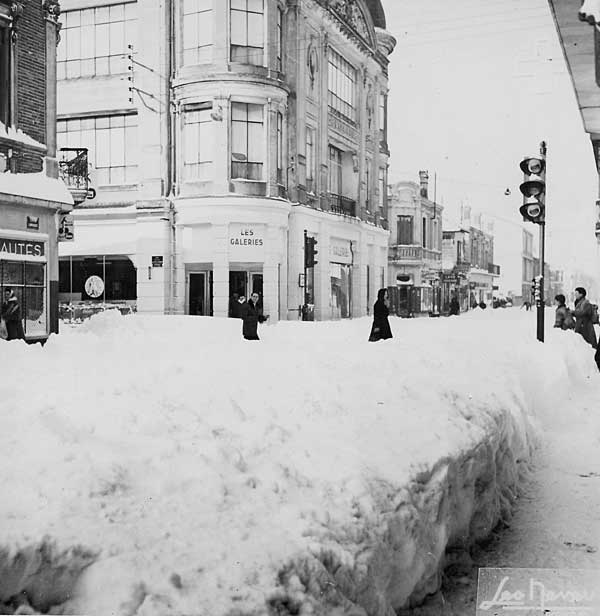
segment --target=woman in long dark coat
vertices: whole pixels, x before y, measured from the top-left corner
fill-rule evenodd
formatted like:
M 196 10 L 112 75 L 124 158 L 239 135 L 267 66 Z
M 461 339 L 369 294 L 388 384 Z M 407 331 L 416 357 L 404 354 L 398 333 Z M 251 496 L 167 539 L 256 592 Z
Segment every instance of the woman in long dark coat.
M 259 340 L 257 332 L 257 325 L 266 321 L 268 317 L 263 316 L 262 311 L 258 305 L 259 301 L 259 297 L 258 293 L 252 293 L 251 299 L 241 305 L 241 316 L 243 320 L 243 326 L 242 331 L 244 339 L 249 340 Z
M 375 341 L 392 338 L 391 328 L 388 319 L 389 312 L 388 303 L 388 293 L 387 289 L 383 288 L 378 291 L 377 300 L 374 305 L 373 311 L 374 317 L 373 323 L 369 339 L 369 341 Z

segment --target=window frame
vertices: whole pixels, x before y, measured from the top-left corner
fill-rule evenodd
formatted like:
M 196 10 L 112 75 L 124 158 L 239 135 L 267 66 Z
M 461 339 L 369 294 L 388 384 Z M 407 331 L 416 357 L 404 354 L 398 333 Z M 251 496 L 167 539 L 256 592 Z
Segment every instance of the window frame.
M 331 46 L 328 51 L 328 108 L 331 113 L 353 124 L 356 124 L 357 118 L 357 93 L 358 73 L 356 68 Z
M 414 216 L 406 214 L 407 215 L 398 215 L 397 224 L 397 244 L 405 246 L 414 245 Z M 404 242 L 405 236 L 411 241 Z
M 328 193 L 332 195 L 343 196 L 343 151 L 331 144 L 328 145 Z M 338 190 L 333 190 L 334 177 L 338 186 Z M 334 169 L 338 171 L 334 175 Z
M 208 2 L 209 8 L 200 9 L 187 13 L 185 11 L 185 6 L 186 0 L 180 0 L 179 5 L 180 17 L 179 21 L 180 25 L 179 34 L 180 39 L 179 50 L 179 66 L 183 67 L 204 65 L 212 63 L 215 44 L 214 33 L 214 21 L 215 19 L 213 1 Z M 186 47 L 186 25 L 187 19 L 196 19 L 196 37 L 198 44 L 193 47 Z M 200 45 L 200 36 L 202 20 L 208 18 L 210 22 L 210 38 L 210 43 Z M 186 52 L 195 52 L 195 61 L 186 61 Z M 201 50 L 206 50 L 204 58 Z M 208 14 L 208 17 L 202 17 Z
M 6 127 L 14 125 L 14 92 L 15 88 L 14 79 L 14 48 L 12 40 L 12 22 L 7 20 L 0 19 L 0 120 Z
M 266 8 L 265 5 L 265 0 L 260 0 L 262 4 L 261 12 L 248 9 L 250 2 L 259 0 L 234 0 L 244 4 L 246 8 L 240 8 L 236 6 L 231 1 L 229 8 L 229 62 L 262 67 L 265 67 L 266 56 L 265 32 L 269 29 L 265 27 Z M 250 21 L 250 15 L 260 15 L 262 20 L 261 27 L 262 38 L 260 47 L 247 44 L 249 43 L 251 30 Z M 245 28 L 245 45 L 234 43 L 234 15 L 243 14 L 244 16 L 243 20 Z M 252 56 L 255 52 L 258 60 L 258 53 L 260 49 L 260 61 L 256 61 L 252 61 Z
M 209 150 L 213 156 L 208 160 L 203 160 L 201 157 L 205 150 L 199 146 L 192 149 L 197 153 L 196 160 L 190 162 L 187 158 L 188 150 L 188 140 L 191 136 L 191 132 L 195 131 L 197 139 L 197 143 L 201 143 L 203 138 L 208 138 L 202 135 L 204 125 L 210 125 L 210 129 L 211 133 L 208 137 L 214 145 L 214 125 L 212 117 L 213 102 L 205 102 L 184 106 L 182 116 L 182 134 L 183 140 L 182 156 L 183 182 L 207 181 L 213 178 L 211 174 L 214 164 L 214 147 Z M 191 114 L 199 114 L 203 112 L 207 112 L 208 118 L 195 121 L 191 121 Z M 192 175 L 187 171 L 191 167 L 195 167 L 198 172 Z M 202 172 L 204 168 L 209 172 L 206 177 Z M 198 127 L 195 129 L 187 129 L 188 125 Z
M 241 101 L 231 101 L 231 107 L 230 130 L 230 180 L 253 181 L 264 182 L 266 161 L 267 156 L 265 147 L 263 147 L 262 154 L 262 161 L 257 161 L 249 160 L 250 144 L 250 125 L 260 125 L 262 134 L 263 144 L 265 143 L 265 104 Z M 235 152 L 244 156 L 246 160 L 235 160 L 233 148 L 235 127 L 240 124 L 245 124 L 245 140 L 246 152 Z M 261 111 L 261 122 L 250 120 L 250 107 L 259 108 Z M 234 119 L 234 107 L 245 107 L 245 120 Z M 251 173 L 252 168 L 251 165 L 257 165 L 256 171 L 260 171 L 259 177 L 247 177 L 255 174 Z M 245 164 L 245 173 L 241 174 L 233 169 L 242 169 Z

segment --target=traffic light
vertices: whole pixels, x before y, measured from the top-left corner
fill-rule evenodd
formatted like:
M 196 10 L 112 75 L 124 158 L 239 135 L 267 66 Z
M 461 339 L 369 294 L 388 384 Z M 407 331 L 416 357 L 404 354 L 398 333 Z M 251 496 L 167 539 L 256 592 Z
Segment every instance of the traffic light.
M 545 195 L 546 187 L 545 180 L 546 164 L 545 157 L 542 153 L 540 156 L 526 158 L 520 163 L 520 167 L 524 174 L 524 180 L 520 187 L 523 197 L 523 205 L 519 208 L 524 220 L 539 224 L 545 224 Z
M 317 241 L 314 237 L 305 236 L 305 249 L 304 253 L 305 259 L 305 268 L 313 268 L 318 261 L 315 259 L 315 255 L 319 253 L 315 248 Z

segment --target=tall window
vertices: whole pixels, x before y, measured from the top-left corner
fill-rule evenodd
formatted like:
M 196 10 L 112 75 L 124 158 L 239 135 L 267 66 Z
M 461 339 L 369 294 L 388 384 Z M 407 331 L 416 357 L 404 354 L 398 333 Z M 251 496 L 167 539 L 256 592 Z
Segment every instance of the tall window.
M 366 162 L 365 175 L 365 183 L 366 187 L 365 194 L 365 202 L 366 210 L 370 212 L 371 200 L 371 161 L 367 160 Z
M 414 244 L 414 218 L 410 215 L 398 215 L 397 230 L 397 242 L 401 245 L 410 245 Z
M 386 168 L 379 168 L 378 177 L 378 206 L 382 215 L 383 215 L 385 209 L 386 199 L 387 184 L 386 179 Z
M 284 159 L 283 134 L 283 115 L 278 112 L 277 115 L 277 181 L 279 184 L 283 184 L 283 164 Z
M 214 140 L 213 123 L 211 118 L 212 106 L 210 102 L 192 107 L 187 107 L 184 113 L 184 177 L 185 181 L 196 180 L 207 180 L 211 178 L 214 148 Z
M 277 14 L 277 70 L 282 73 L 283 70 L 283 11 L 278 7 Z
M 11 98 L 12 94 L 11 63 L 11 43 L 10 28 L 0 23 L 0 121 L 6 126 L 11 125 Z
M 422 246 L 423 248 L 427 248 L 427 218 L 423 216 L 422 221 Z
M 123 73 L 127 71 L 128 44 L 135 47 L 136 41 L 135 33 L 136 23 L 136 2 L 78 10 L 66 11 L 60 16 L 64 24 L 61 30 L 61 40 L 57 52 L 59 79 L 108 74 Z
M 306 128 L 306 187 L 308 192 L 314 192 L 315 186 L 314 182 L 315 174 L 315 129 L 308 126 Z
M 260 66 L 264 65 L 264 0 L 231 0 L 230 28 L 231 48 L 230 53 L 231 61 Z
M 265 143 L 263 109 L 262 105 L 233 102 L 232 107 L 231 123 L 232 141 L 232 156 L 231 175 L 232 179 L 262 180 L 265 154 Z
M 182 8 L 183 26 L 183 65 L 196 65 L 210 62 L 212 58 L 213 34 L 213 21 L 212 6 L 213 0 L 183 0 Z
M 88 147 L 88 160 L 95 169 L 97 185 L 114 185 L 135 183 L 137 179 L 138 154 L 137 149 L 137 115 L 115 115 L 87 118 L 79 118 L 57 121 L 57 141 L 58 147 Z
M 356 71 L 353 66 L 349 63 L 339 54 L 332 49 L 329 50 L 328 71 L 328 104 L 331 111 L 340 116 L 353 122 L 356 120 Z
M 387 105 L 386 100 L 386 95 L 383 93 L 379 93 L 379 102 L 378 106 L 379 110 L 379 132 L 381 141 L 386 141 L 387 110 L 386 109 Z
M 329 147 L 329 167 L 328 192 L 334 195 L 342 195 L 342 151 L 331 145 Z

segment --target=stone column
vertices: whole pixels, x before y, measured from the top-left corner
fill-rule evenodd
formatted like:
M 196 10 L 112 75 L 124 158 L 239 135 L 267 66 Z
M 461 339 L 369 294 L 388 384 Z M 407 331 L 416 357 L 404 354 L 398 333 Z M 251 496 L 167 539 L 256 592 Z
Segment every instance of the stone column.
M 326 222 L 321 222 L 319 226 L 318 242 L 317 247 L 318 252 L 317 259 L 318 262 L 315 267 L 315 320 L 331 320 L 330 300 L 331 292 L 330 267 L 330 239 L 328 227 Z
M 279 262 L 280 228 L 270 225 L 266 228 L 266 244 L 268 248 L 265 257 L 263 268 L 263 307 L 264 313 L 270 315 L 270 322 L 276 322 L 280 319 L 279 312 Z
M 174 295 L 173 300 L 173 314 L 186 314 L 185 300 L 186 294 L 186 280 L 184 256 L 184 225 L 176 225 L 176 232 L 175 272 L 175 282 L 173 291 Z
M 228 247 L 228 224 L 220 224 L 218 225 L 213 225 L 214 249 L 213 264 L 213 315 L 216 317 L 227 317 L 229 305 L 229 270 Z

